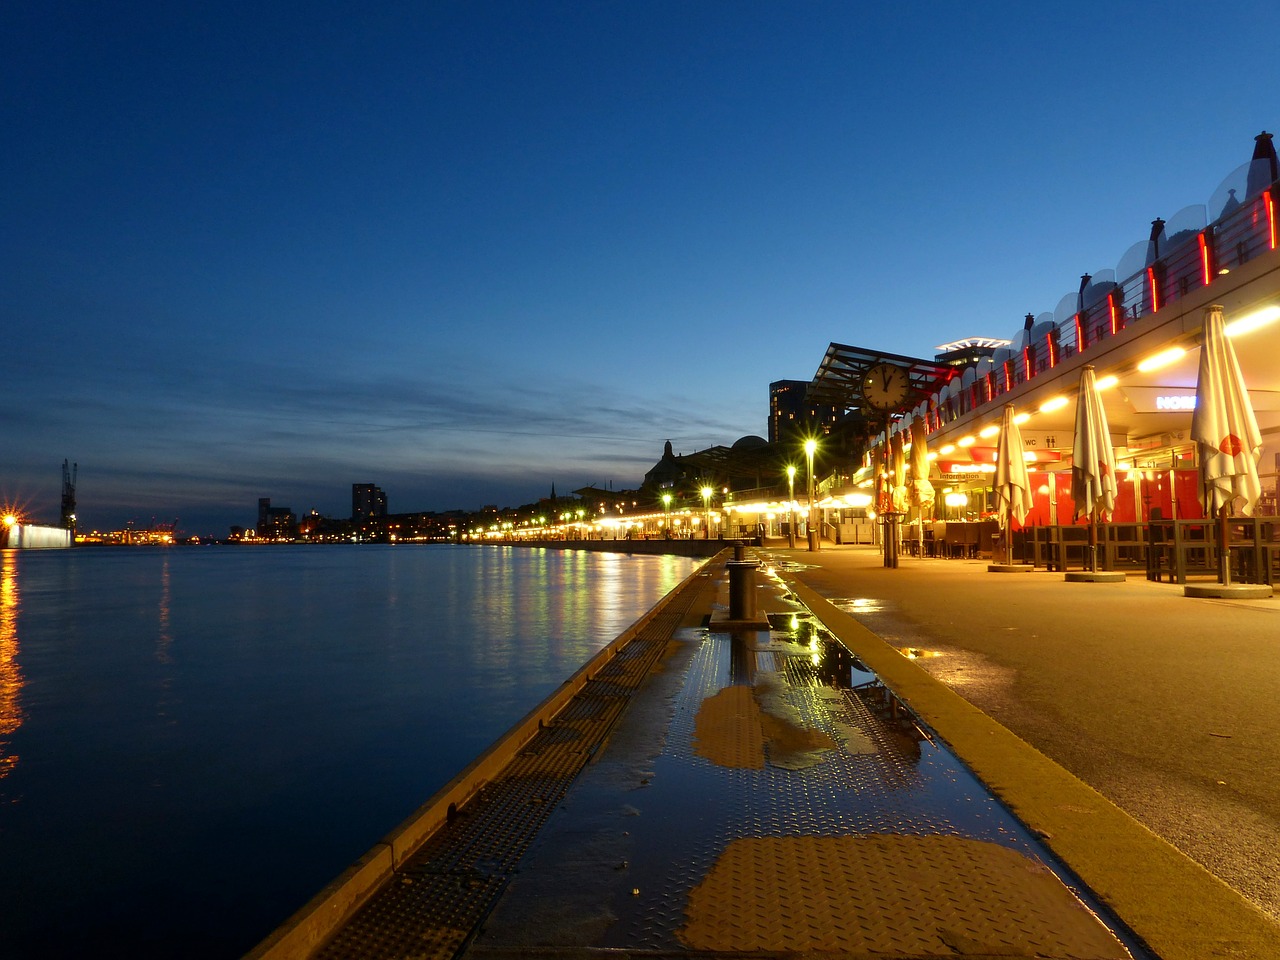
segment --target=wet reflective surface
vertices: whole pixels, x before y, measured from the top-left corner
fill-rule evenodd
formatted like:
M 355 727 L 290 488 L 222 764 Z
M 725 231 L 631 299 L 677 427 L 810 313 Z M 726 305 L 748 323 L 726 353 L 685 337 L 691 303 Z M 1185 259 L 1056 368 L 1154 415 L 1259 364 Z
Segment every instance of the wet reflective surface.
M 942 852 L 954 840 L 967 850 L 1003 850 L 1042 871 L 1045 852 L 864 665 L 801 608 L 790 614 L 769 614 L 771 630 L 685 631 L 679 651 L 658 676 L 628 727 L 617 735 L 602 760 L 586 770 L 476 943 L 476 955 L 521 944 L 671 951 L 691 949 L 783 949 L 781 945 L 738 938 L 738 926 L 761 923 L 760 937 L 774 936 L 796 917 L 781 918 L 770 910 L 787 898 L 768 877 L 790 843 L 817 845 L 809 856 L 853 857 L 857 838 L 888 846 L 887 863 L 906 850 Z M 830 930 L 852 921 L 852 900 L 827 916 L 821 902 L 832 895 L 808 869 L 794 884 L 811 903 L 794 908 L 817 917 L 788 948 L 825 949 Z M 935 922 L 934 889 L 919 883 L 893 902 L 899 931 Z M 980 907 L 967 915 L 985 944 L 997 943 L 996 927 L 1018 927 L 1015 908 L 999 908 L 988 929 Z M 1059 885 L 1073 920 L 1061 922 L 1063 931 L 1077 922 L 1097 936 L 1096 920 Z M 858 930 L 860 949 L 892 953 L 875 931 Z M 1112 945 L 1090 956 L 1125 956 L 1125 950 L 1107 934 L 1098 942 Z M 738 846 L 765 840 L 785 847 L 761 854 Z M 941 886 L 968 889 L 963 870 Z M 734 917 L 721 925 L 715 903 L 726 903 Z M 772 891 L 754 901 L 757 882 Z M 719 895 L 706 886 L 724 882 Z
M 0 554 L 0 956 L 238 957 L 356 858 L 693 569 L 689 559 L 502 548 L 360 546 L 349 548 L 130 548 Z
M 22 671 L 18 659 L 18 612 L 20 608 L 20 586 L 17 573 L 17 551 L 0 551 L 0 778 L 7 776 L 14 768 L 19 758 L 9 750 L 13 737 L 22 723 L 21 693 L 23 685 Z

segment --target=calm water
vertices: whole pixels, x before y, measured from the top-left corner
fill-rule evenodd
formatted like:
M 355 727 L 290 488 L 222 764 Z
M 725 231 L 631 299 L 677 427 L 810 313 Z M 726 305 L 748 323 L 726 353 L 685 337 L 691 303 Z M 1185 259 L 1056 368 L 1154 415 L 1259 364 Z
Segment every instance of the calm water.
M 695 569 L 691 559 L 487 547 L 486 546 L 129 548 L 0 553 L 0 956 L 238 957 L 379 839 L 591 656 Z

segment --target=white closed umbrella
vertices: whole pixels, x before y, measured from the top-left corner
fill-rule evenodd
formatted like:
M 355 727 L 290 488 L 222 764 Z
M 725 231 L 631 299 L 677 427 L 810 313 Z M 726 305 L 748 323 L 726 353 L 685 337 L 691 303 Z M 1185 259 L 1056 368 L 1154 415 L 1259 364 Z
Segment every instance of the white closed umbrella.
M 911 424 L 911 466 L 913 478 L 912 493 L 914 502 L 920 512 L 922 520 L 926 508 L 932 506 L 935 500 L 935 490 L 929 478 L 929 466 L 925 423 L 918 418 Z
M 918 536 L 920 547 L 920 555 L 923 556 L 923 530 L 926 511 L 932 508 L 935 501 L 935 490 L 929 479 L 929 466 L 925 423 L 920 419 L 914 419 L 910 428 L 912 444 L 911 448 L 912 498 L 916 506 L 919 520 Z
M 898 430 L 893 435 L 890 447 L 890 466 L 892 487 L 891 494 L 892 508 L 894 512 L 903 513 L 908 509 L 909 503 L 908 493 L 906 485 L 906 460 L 905 456 L 903 432 Z
M 1196 394 L 1196 405 L 1192 421 L 1192 438 L 1198 445 L 1201 498 L 1207 515 L 1219 515 L 1223 582 L 1230 584 L 1230 566 L 1227 560 L 1227 522 L 1236 501 L 1242 501 L 1241 512 L 1249 516 L 1262 491 L 1256 468 L 1263 442 L 1234 350 L 1224 331 L 1223 306 L 1206 306 Z
M 1110 515 L 1114 509 L 1117 492 L 1114 452 L 1110 442 L 1109 426 L 1097 389 L 1093 365 L 1087 365 L 1082 369 L 1076 407 L 1075 433 L 1073 448 L 1071 487 L 1075 513 L 1073 520 L 1087 515 L 1090 522 L 1090 569 L 1096 572 L 1097 524 L 1101 514 Z
M 1012 565 L 1012 523 L 1015 519 L 1020 525 L 1024 522 L 1032 503 L 1032 493 L 1024 453 L 1024 447 L 1012 404 L 1005 404 L 998 440 L 995 479 L 995 491 L 1005 535 L 1008 561 Z

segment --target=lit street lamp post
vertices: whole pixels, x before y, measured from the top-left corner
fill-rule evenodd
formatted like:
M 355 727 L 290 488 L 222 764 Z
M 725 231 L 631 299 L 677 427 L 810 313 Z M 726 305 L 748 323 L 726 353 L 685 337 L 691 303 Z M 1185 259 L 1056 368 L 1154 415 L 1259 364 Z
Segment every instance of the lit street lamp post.
M 816 440 L 811 438 L 805 441 L 804 449 L 807 457 L 808 481 L 808 548 L 811 553 L 819 550 L 819 532 L 815 525 L 814 472 L 813 463 L 817 444 Z
M 704 539 L 710 539 L 710 528 L 711 524 L 709 507 L 710 501 L 713 491 L 711 487 L 704 485 L 701 489 L 701 493 L 704 500 L 704 514 L 705 530 Z
M 669 493 L 663 493 L 662 498 L 666 514 L 666 529 L 664 535 L 665 538 L 670 539 L 672 535 L 670 513 L 670 506 L 673 496 Z
M 789 549 L 795 549 L 795 518 L 794 481 L 797 468 L 793 465 L 788 465 L 786 469 L 787 471 L 789 492 L 788 509 L 789 513 L 788 530 Z

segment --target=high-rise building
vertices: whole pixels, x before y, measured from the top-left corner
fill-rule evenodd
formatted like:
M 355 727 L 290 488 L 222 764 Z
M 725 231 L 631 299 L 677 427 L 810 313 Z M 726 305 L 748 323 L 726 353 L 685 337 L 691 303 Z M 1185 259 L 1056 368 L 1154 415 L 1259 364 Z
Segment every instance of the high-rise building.
M 290 539 L 296 532 L 297 520 L 290 507 L 272 507 L 270 498 L 259 498 L 258 523 L 256 533 L 259 539 Z
M 778 443 L 801 437 L 829 435 L 841 412 L 829 404 L 814 404 L 807 401 L 808 381 L 790 380 L 781 380 L 770 383 L 770 407 L 768 437 L 769 443 Z
M 352 487 L 352 521 L 357 523 L 365 520 L 386 517 L 388 512 L 386 494 L 382 489 L 373 484 L 354 483 Z

